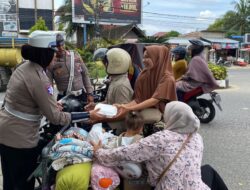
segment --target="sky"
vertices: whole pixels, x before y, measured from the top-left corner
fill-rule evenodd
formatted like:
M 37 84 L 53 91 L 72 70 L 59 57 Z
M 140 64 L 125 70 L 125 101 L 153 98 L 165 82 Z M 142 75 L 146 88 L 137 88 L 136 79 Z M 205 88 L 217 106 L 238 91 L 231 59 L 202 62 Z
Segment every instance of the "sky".
M 233 10 L 234 6 L 232 3 L 233 0 L 142 0 L 142 23 L 138 26 L 143 30 L 145 30 L 147 35 L 152 35 L 158 32 L 165 32 L 173 30 L 177 31 L 181 33 L 186 33 L 194 31 L 203 30 L 207 28 L 209 24 L 213 23 L 216 18 L 219 18 L 229 10 Z M 60 6 L 65 0 L 55 0 L 56 7 Z

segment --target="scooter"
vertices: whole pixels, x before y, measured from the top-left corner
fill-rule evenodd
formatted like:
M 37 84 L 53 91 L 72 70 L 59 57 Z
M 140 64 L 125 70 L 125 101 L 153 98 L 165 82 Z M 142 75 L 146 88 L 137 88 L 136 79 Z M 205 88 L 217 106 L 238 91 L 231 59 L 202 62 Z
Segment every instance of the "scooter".
M 204 94 L 204 93 L 201 87 L 200 87 L 184 94 L 183 101 L 189 105 L 192 109 L 195 114 L 199 119 L 201 123 L 208 123 L 214 119 L 216 113 L 215 109 L 214 104 L 218 107 L 220 111 L 222 111 L 221 102 L 221 98 L 219 94 L 217 92 L 213 91 L 212 91 L 208 93 L 210 97 L 209 99 L 201 98 L 200 96 Z

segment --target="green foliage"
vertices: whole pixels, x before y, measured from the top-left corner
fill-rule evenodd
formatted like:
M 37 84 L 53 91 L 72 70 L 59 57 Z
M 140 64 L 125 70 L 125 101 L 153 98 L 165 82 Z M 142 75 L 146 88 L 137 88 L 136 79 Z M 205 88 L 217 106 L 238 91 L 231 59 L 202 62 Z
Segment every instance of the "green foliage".
M 59 23 L 58 31 L 63 31 L 64 29 L 64 24 L 63 23 Z
M 119 44 L 123 42 L 123 40 L 111 40 L 101 39 L 97 39 L 89 42 L 86 46 L 87 47 L 80 48 L 76 48 L 75 45 L 70 43 L 66 41 L 65 43 L 66 49 L 73 49 L 77 51 L 79 53 L 83 60 L 85 62 L 89 72 L 91 78 L 102 78 L 106 76 L 106 71 L 104 65 L 100 62 L 94 62 L 93 59 L 93 54 L 95 50 L 95 49 L 103 47 L 106 48 L 110 47 L 108 46 Z
M 227 74 L 228 72 L 226 67 L 213 64 L 214 63 L 209 63 L 208 66 L 216 80 L 225 80 L 227 76 Z
M 148 36 L 144 38 L 140 38 L 138 41 L 141 43 L 163 43 L 169 38 L 164 37 L 160 37 L 160 38 L 152 36 Z
M 106 67 L 102 64 L 98 64 L 101 62 L 89 62 L 86 64 L 91 78 L 104 78 L 107 74 L 105 68 Z
M 171 31 L 167 33 L 165 37 L 168 38 L 173 37 L 177 37 L 181 34 L 179 32 L 175 31 Z
M 34 26 L 32 26 L 29 32 L 29 34 L 36 30 L 39 30 L 48 31 L 48 27 L 46 26 L 45 19 L 44 21 L 42 17 L 39 17 L 39 18 L 36 22 Z
M 213 31 L 225 31 L 227 36 L 229 36 L 233 34 L 236 35 L 242 35 L 248 32 L 250 32 L 250 25 L 246 18 L 250 15 L 250 7 L 249 0 L 240 0 L 238 1 L 233 1 L 233 3 L 235 6 L 233 12 L 232 10 L 227 12 L 226 13 L 223 17 L 215 20 L 215 22 L 208 27 L 208 30 Z

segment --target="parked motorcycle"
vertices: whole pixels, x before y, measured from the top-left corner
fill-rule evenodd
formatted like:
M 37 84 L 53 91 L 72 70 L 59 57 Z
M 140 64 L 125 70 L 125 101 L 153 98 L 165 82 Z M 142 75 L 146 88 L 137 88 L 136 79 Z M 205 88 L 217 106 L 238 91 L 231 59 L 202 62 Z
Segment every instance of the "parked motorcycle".
M 222 66 L 231 67 L 233 64 L 233 60 L 224 60 L 223 58 L 219 58 L 219 60 L 215 63 L 218 65 Z
M 218 107 L 221 112 L 222 110 L 222 108 L 220 104 L 221 102 L 221 98 L 219 94 L 217 92 L 213 91 L 209 92 L 210 97 L 209 99 L 201 98 L 200 96 L 204 94 L 203 90 L 200 87 L 184 94 L 184 99 L 183 97 L 184 102 L 188 104 L 192 109 L 195 114 L 199 119 L 201 123 L 208 123 L 214 119 L 216 113 L 215 109 L 214 104 Z

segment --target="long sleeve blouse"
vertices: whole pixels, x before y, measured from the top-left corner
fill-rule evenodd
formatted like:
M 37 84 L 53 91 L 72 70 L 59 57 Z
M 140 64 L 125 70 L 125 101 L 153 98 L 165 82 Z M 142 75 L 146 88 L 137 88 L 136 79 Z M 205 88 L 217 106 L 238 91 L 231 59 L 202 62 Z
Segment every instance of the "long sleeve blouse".
M 194 133 L 192 137 L 180 154 L 177 159 L 160 181 L 161 182 L 157 183 L 160 175 L 175 156 L 178 151 L 187 137 L 187 134 L 180 134 L 167 130 L 165 130 L 154 134 L 128 146 L 120 147 L 113 149 L 99 149 L 95 154 L 96 157 L 101 164 L 108 166 L 115 166 L 128 161 L 139 162 L 145 162 L 149 174 L 148 179 L 149 184 L 155 187 L 156 190 L 204 190 L 210 190 L 201 180 L 201 165 L 203 150 L 203 142 L 201 137 L 198 133 Z

